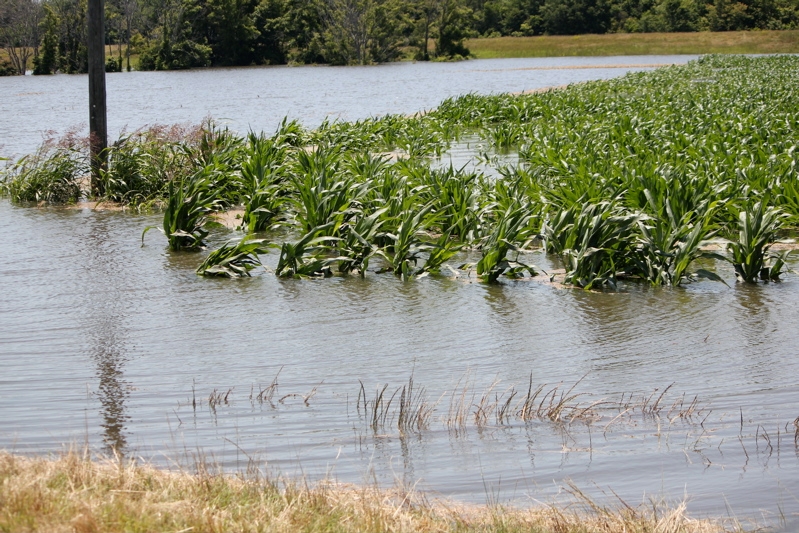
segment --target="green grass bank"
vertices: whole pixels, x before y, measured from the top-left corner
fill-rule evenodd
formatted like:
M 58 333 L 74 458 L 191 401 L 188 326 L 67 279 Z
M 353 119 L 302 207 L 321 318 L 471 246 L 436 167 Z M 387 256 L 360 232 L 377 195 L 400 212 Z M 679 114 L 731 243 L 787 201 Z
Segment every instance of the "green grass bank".
M 799 53 L 799 30 L 777 31 L 692 32 L 688 33 L 627 33 L 592 35 L 484 38 L 467 40 L 466 45 L 475 57 L 483 59 L 496 58 L 583 56 L 658 55 L 689 54 L 754 54 Z

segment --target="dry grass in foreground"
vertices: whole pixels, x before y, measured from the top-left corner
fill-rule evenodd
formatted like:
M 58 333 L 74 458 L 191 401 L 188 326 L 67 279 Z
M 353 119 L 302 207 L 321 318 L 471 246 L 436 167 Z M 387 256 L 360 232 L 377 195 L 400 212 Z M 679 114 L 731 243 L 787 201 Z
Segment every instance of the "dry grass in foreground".
M 467 40 L 466 45 L 477 58 L 592 56 L 698 54 L 718 54 L 799 53 L 799 30 L 781 31 L 690 32 L 686 33 L 628 33 L 592 35 L 483 38 Z
M 656 532 L 661 533 L 730 531 L 721 522 L 689 519 L 684 513 L 684 505 L 668 509 L 650 505 L 634 509 L 624 506 L 616 510 L 600 508 L 584 498 L 572 508 L 561 509 L 552 507 L 522 510 L 483 506 L 467 506 L 444 502 L 429 503 L 421 494 L 396 489 L 390 490 L 325 483 L 313 487 L 289 483 L 279 484 L 256 475 L 234 476 L 212 473 L 201 463 L 195 474 L 179 471 L 166 471 L 122 461 L 93 461 L 85 454 L 72 452 L 56 458 L 28 458 L 0 452 L 0 531 L 95 532 L 221 532 L 246 531 L 381 532 L 470 532 L 474 531 L 529 532 Z

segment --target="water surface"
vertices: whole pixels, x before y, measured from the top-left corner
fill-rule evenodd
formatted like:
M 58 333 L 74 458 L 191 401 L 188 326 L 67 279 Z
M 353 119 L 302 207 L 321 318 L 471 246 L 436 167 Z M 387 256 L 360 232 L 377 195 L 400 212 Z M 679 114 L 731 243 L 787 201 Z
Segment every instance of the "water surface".
M 100 453 L 115 449 L 164 464 L 202 454 L 233 470 L 253 460 L 271 473 L 356 482 L 402 483 L 461 500 L 530 503 L 561 498 L 568 481 L 605 503 L 617 502 L 615 493 L 632 505 L 653 497 L 677 501 L 688 498 L 690 511 L 698 515 L 775 516 L 799 514 L 799 452 L 794 421 L 799 417 L 799 371 L 794 340 L 798 322 L 799 275 L 787 275 L 783 283 L 754 286 L 737 285 L 727 264 L 710 264 L 730 285 L 702 281 L 676 290 L 626 284 L 619 293 L 565 290 L 532 281 L 505 281 L 496 287 L 477 283 L 468 276 L 401 282 L 389 274 L 319 280 L 279 280 L 268 271 L 237 281 L 202 279 L 193 274 L 204 254 L 169 253 L 164 237 L 152 231 L 141 248 L 141 231 L 160 217 L 83 209 L 21 208 L 0 200 L 0 292 L 0 447 L 29 455 L 53 452 L 85 443 Z M 139 91 L 127 89 L 136 109 L 113 103 L 114 128 L 226 116 L 237 129 L 273 127 L 286 113 L 312 124 L 328 115 L 350 119 L 389 112 L 410 112 L 431 106 L 449 94 L 525 89 L 573 82 L 572 76 L 618 75 L 618 69 L 528 70 L 546 59 L 437 65 L 403 64 L 360 69 L 280 68 L 112 75 L 109 80 L 141 80 Z M 0 79 L 4 91 L 1 139 L 17 153 L 35 145 L 43 127 L 65 128 L 80 120 L 83 77 Z M 515 391 L 513 406 L 526 392 L 531 375 L 534 384 L 582 394 L 572 401 L 595 415 L 566 423 L 541 418 L 497 420 L 496 409 L 480 424 L 474 412 L 500 405 Z M 399 432 L 394 404 L 385 423 L 373 427 L 357 401 L 362 384 L 370 401 L 385 384 L 390 395 L 411 378 L 433 409 L 425 430 Z M 274 111 L 275 96 L 262 109 L 251 104 L 268 94 L 286 94 L 285 106 Z M 527 259 L 545 270 L 558 266 L 554 259 L 535 252 Z M 643 398 L 655 400 L 669 386 L 656 412 L 642 412 Z M 37 92 L 27 115 L 17 111 L 24 92 Z M 457 166 L 468 160 L 468 148 L 456 146 L 451 159 Z M 272 401 L 258 401 L 258 394 L 278 377 Z M 467 412 L 462 425 L 453 420 L 461 398 Z M 74 109 L 49 113 L 56 101 L 71 102 Z M 236 235 L 217 229 L 213 245 Z M 14 119 L 20 125 L 18 137 L 6 137 Z M 637 65 L 661 60 L 631 58 Z M 209 88 L 227 84 L 224 94 Z M 274 267 L 277 253 L 264 258 Z M 410 91 L 424 81 L 428 89 Z
M 445 98 L 473 92 L 482 94 L 519 91 L 613 77 L 654 64 L 682 64 L 698 56 L 644 56 L 473 60 L 455 63 L 404 62 L 364 67 L 332 67 L 328 66 L 223 68 L 170 72 L 109 73 L 107 77 L 109 137 L 113 141 L 121 130 L 131 131 L 146 125 L 185 123 L 197 124 L 208 116 L 241 133 L 251 130 L 273 132 L 284 116 L 299 120 L 308 127 L 318 126 L 325 119 L 354 120 L 391 113 L 413 113 L 434 107 Z M 17 157 L 34 151 L 49 131 L 59 135 L 72 129 L 88 134 L 88 78 L 84 75 L 0 77 L 0 156 Z

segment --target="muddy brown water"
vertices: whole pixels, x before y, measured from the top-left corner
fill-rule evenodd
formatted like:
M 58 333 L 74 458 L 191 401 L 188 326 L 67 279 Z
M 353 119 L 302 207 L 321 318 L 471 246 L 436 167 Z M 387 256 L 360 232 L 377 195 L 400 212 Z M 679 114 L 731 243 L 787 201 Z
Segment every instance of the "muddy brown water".
M 799 275 L 789 274 L 782 283 L 750 286 L 735 283 L 732 270 L 724 263 L 709 263 L 730 285 L 701 281 L 676 290 L 625 284 L 618 293 L 559 290 L 544 283 L 506 280 L 494 287 L 478 283 L 466 275 L 402 282 L 389 274 L 319 280 L 282 280 L 265 271 L 240 281 L 202 279 L 193 273 L 205 254 L 170 253 L 162 236 L 153 231 L 140 246 L 142 228 L 159 222 L 159 216 L 81 209 L 17 207 L 0 200 L 0 429 L 0 447 L 24 454 L 54 453 L 72 444 L 107 453 L 112 448 L 166 465 L 201 455 L 231 470 L 244 469 L 251 459 L 270 473 L 358 482 L 399 483 L 462 500 L 521 504 L 569 500 L 563 490 L 570 482 L 603 503 L 639 503 L 651 497 L 676 502 L 686 498 L 694 515 L 779 518 L 799 514 L 799 449 L 794 422 L 799 416 L 799 362 L 795 341 L 799 315 Z M 387 383 L 386 399 L 410 378 L 432 408 L 424 430 L 398 430 L 396 394 L 385 421 L 374 427 L 359 398 L 362 383 L 370 402 Z M 534 385 L 578 393 L 560 423 L 541 417 L 525 421 L 513 415 L 499 421 L 497 411 L 513 393 L 510 414 L 527 391 L 530 374 Z M 559 268 L 555 259 L 534 251 L 526 258 L 545 270 Z M 257 397 L 276 377 L 278 385 L 265 402 Z M 237 233 L 214 230 L 213 246 Z M 267 267 L 276 264 L 277 252 L 264 257 Z M 466 409 L 462 425 L 457 422 L 459 405 Z M 539 396 L 536 408 L 553 404 Z M 655 410 L 652 404 L 670 386 Z
M 107 75 L 109 135 L 113 141 L 122 130 L 131 131 L 146 125 L 185 123 L 197 124 L 208 116 L 242 134 L 249 130 L 273 132 L 286 115 L 312 128 L 326 120 L 355 120 L 392 113 L 411 114 L 435 107 L 445 98 L 475 92 L 483 94 L 522 91 L 619 76 L 630 71 L 648 70 L 657 65 L 684 63 L 698 56 L 630 56 L 607 58 L 542 58 L 464 61 L 455 63 L 416 63 L 406 62 L 364 67 L 331 67 L 327 66 L 227 68 L 202 69 L 193 71 L 111 73 Z M 61 134 L 71 129 L 88 134 L 88 78 L 83 75 L 0 77 L 0 157 L 19 157 L 33 151 L 50 132 Z

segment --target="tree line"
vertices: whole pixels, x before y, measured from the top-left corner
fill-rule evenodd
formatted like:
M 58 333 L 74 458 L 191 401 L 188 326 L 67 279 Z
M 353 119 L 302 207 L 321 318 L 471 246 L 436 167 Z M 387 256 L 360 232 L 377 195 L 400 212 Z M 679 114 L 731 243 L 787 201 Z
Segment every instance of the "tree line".
M 139 56 L 139 69 L 165 70 L 217 65 L 286 64 L 291 63 L 366 64 L 386 62 L 409 56 L 418 60 L 447 59 L 469 56 L 463 40 L 473 37 L 555 35 L 620 32 L 715 31 L 759 29 L 791 29 L 799 27 L 799 0 L 106 0 L 106 42 L 111 48 L 107 65 L 109 71 L 130 69 L 130 54 Z M 87 64 L 86 41 L 86 0 L 0 0 L 0 43 L 7 57 L 0 61 L 0 74 L 23 74 L 30 66 L 36 74 L 85 72 Z

